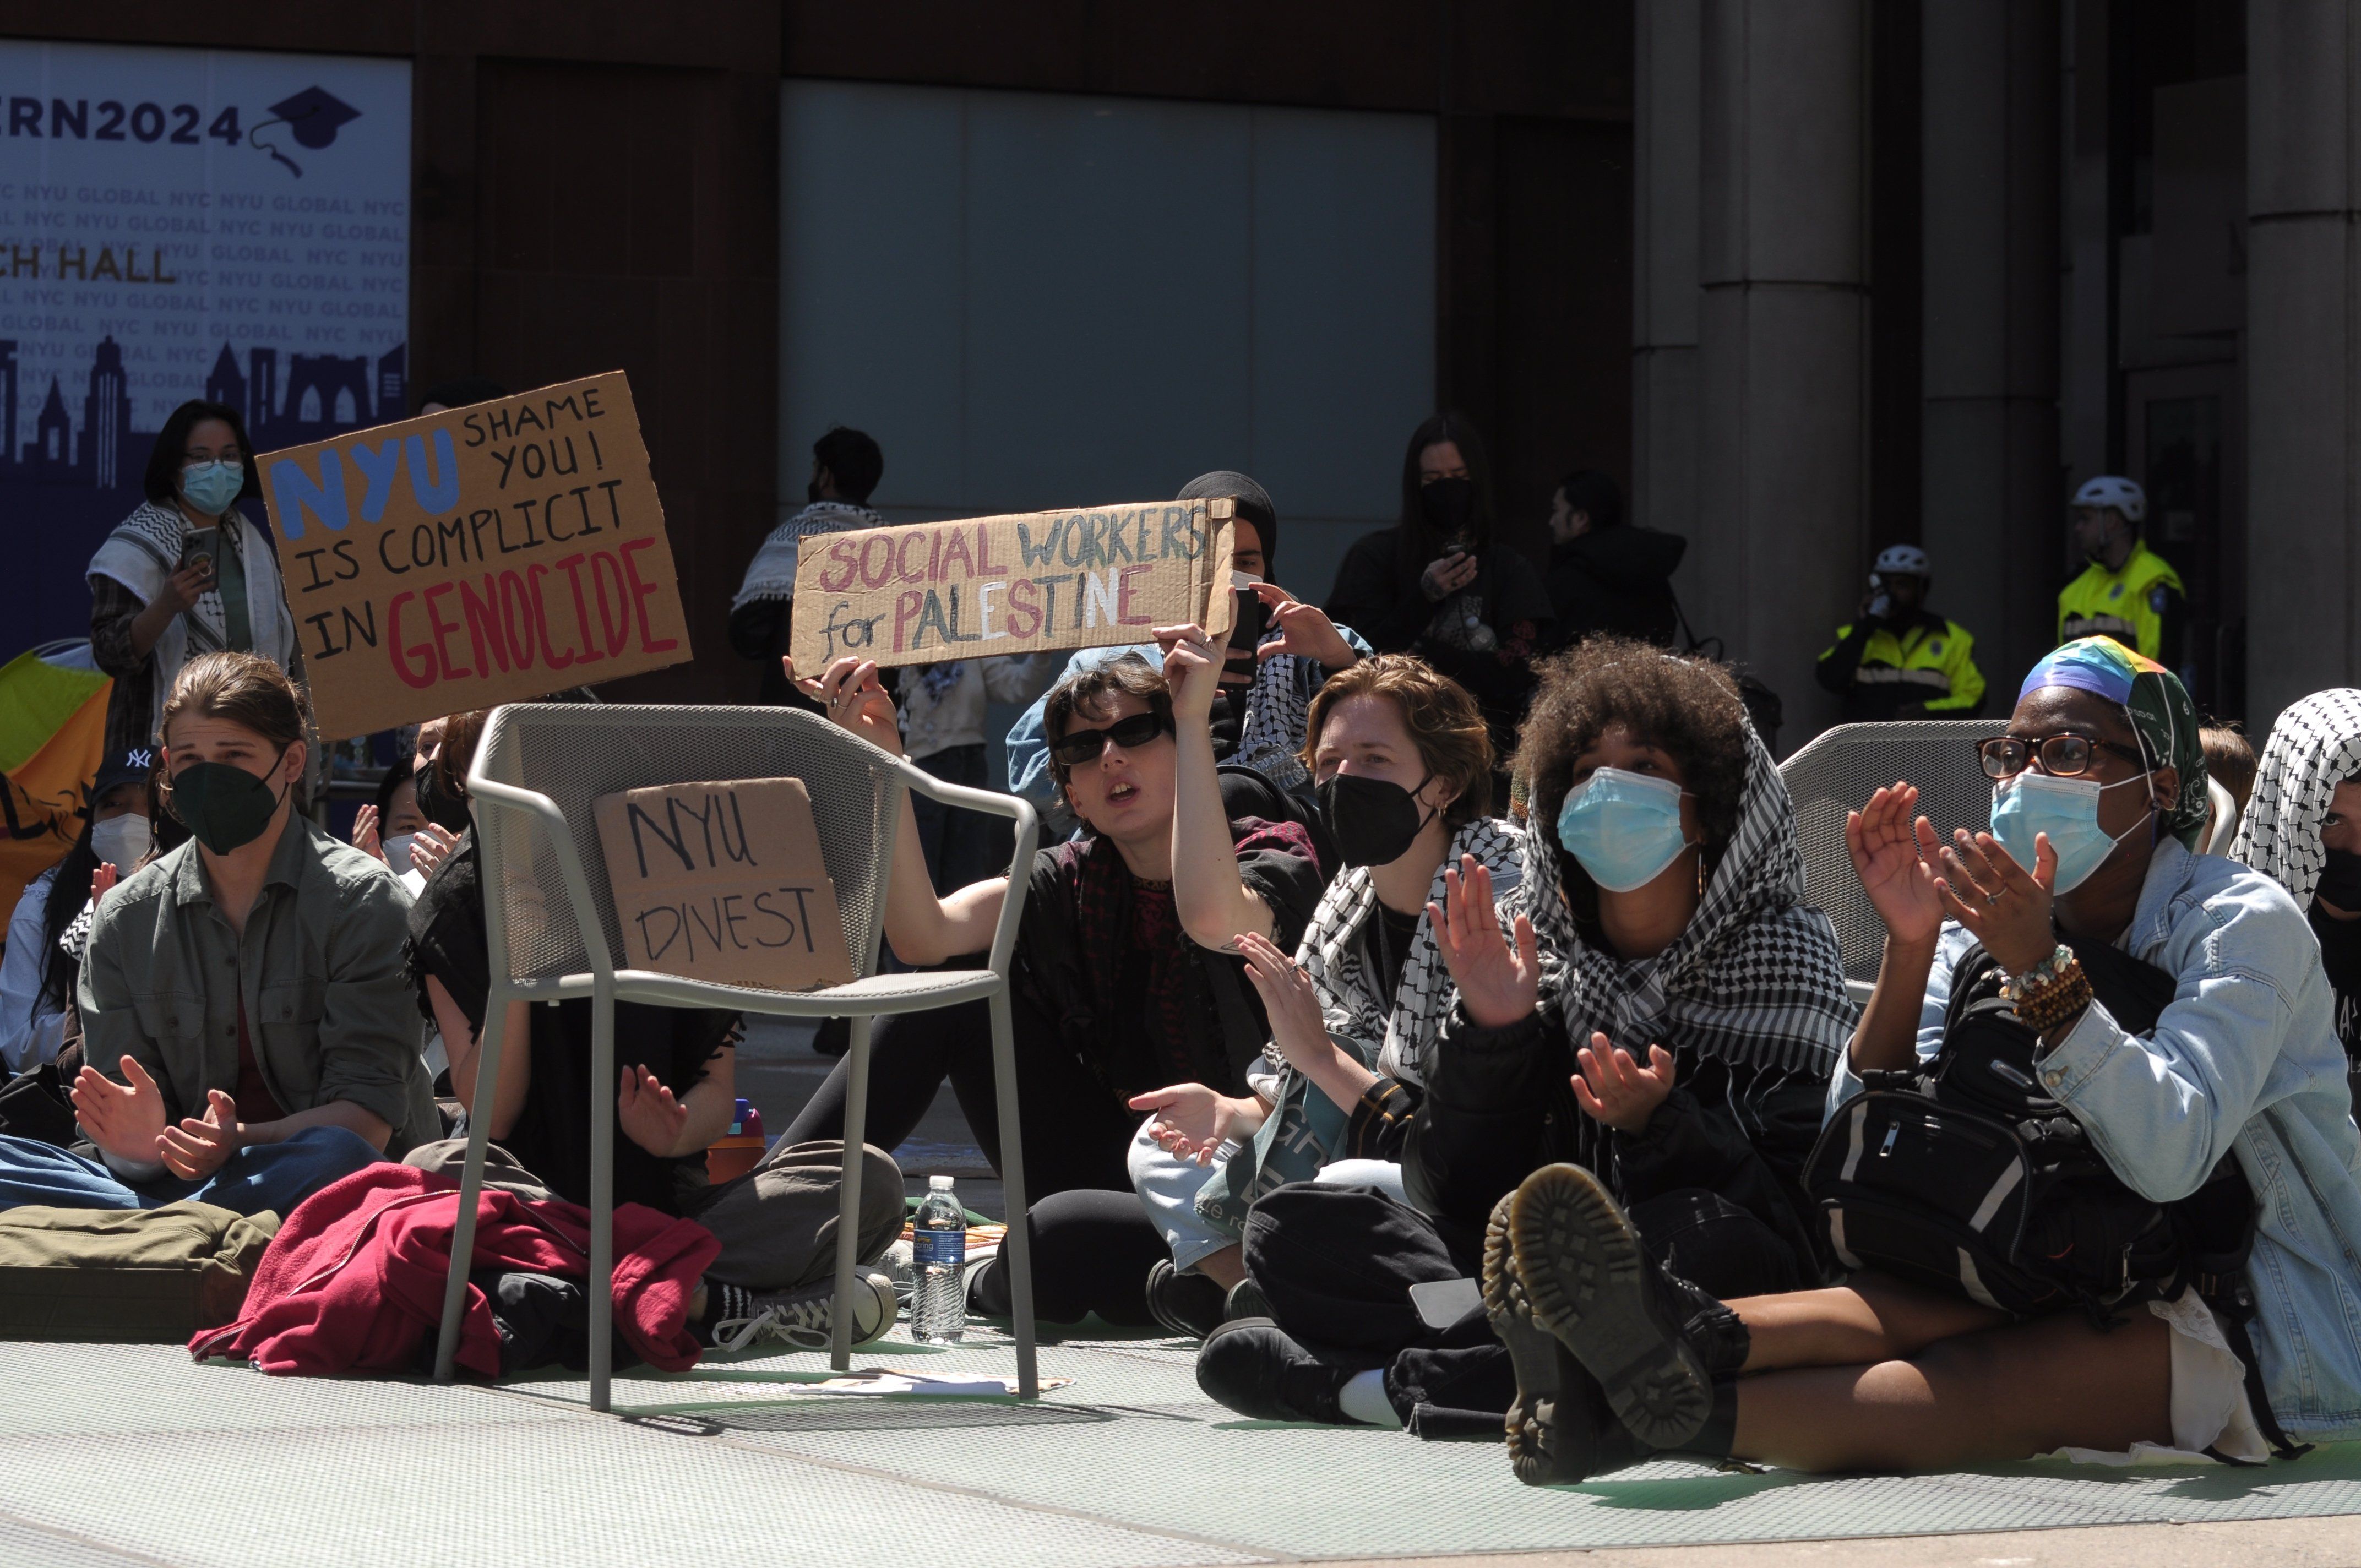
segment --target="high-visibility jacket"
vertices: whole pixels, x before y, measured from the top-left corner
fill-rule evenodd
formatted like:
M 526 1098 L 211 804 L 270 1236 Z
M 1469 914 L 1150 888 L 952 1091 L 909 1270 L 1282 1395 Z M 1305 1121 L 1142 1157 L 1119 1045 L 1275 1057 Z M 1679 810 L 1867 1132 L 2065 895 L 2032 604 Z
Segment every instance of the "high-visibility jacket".
M 1820 685 L 1845 697 L 1844 722 L 1868 722 L 1892 720 L 1905 707 L 1924 706 L 1927 717 L 1971 718 L 1979 713 L 1987 685 L 1972 658 L 1973 638 L 1956 623 L 1925 611 L 1901 624 L 1874 620 L 1839 628 L 1836 644 L 1820 655 L 1817 674 Z
M 2092 563 L 2060 592 L 2058 633 L 2060 644 L 2092 635 L 2110 636 L 2145 656 L 2177 671 L 2182 661 L 2183 585 L 2172 566 L 2141 542 L 2136 543 L 2119 571 L 2110 572 L 2101 563 Z

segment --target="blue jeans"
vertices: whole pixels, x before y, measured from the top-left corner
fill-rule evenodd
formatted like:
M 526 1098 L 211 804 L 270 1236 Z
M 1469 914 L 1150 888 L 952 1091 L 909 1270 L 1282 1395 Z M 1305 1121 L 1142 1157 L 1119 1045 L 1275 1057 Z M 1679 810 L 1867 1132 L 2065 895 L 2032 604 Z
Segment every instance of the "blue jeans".
M 192 1199 L 249 1216 L 268 1211 L 284 1216 L 317 1190 L 386 1157 L 360 1136 L 343 1127 L 317 1126 L 303 1129 L 283 1142 L 242 1147 L 210 1179 L 192 1181 L 165 1173 L 134 1186 L 125 1183 L 102 1163 L 33 1139 L 0 1135 L 0 1210 L 27 1205 L 110 1210 L 152 1209 Z

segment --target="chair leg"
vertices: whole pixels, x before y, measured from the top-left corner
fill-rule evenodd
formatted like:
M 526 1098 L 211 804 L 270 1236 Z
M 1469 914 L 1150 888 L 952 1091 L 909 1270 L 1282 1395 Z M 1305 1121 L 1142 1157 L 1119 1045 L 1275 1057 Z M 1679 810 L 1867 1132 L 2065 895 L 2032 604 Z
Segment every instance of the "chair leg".
M 1007 1223 L 1005 1245 L 1017 1358 L 1018 1397 L 1028 1400 L 1038 1397 L 1035 1319 L 1021 1131 L 1009 995 L 1005 980 L 989 999 L 1001 1150 L 1001 1169 Z
M 497 1083 L 508 1004 L 506 999 L 495 993 L 488 998 L 478 1058 L 476 1103 L 488 1109 L 486 1115 L 468 1117 L 468 1148 L 464 1166 L 438 1335 L 434 1376 L 439 1383 L 450 1383 L 456 1378 L 456 1355 L 459 1341 L 489 1135 L 492 1086 Z
M 603 1413 L 611 1409 L 614 1168 L 615 1100 L 619 1080 L 614 1059 L 614 997 L 611 979 L 594 988 L 589 1109 L 591 1219 L 588 1313 L 590 1409 Z
M 850 1310 L 858 1260 L 865 1119 L 873 1017 L 856 1014 L 851 1021 L 845 1104 L 842 1130 L 842 1155 L 832 1318 L 830 1366 L 837 1373 L 850 1370 L 852 1323 Z

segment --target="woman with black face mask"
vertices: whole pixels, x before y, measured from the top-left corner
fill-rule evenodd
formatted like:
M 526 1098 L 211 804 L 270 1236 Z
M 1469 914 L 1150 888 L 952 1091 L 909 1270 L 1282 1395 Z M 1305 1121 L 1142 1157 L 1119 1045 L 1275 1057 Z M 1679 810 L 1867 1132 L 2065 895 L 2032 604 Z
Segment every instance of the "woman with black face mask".
M 2356 1113 L 2361 1113 L 2361 690 L 2336 687 L 2309 696 L 2283 711 L 2271 731 L 2230 855 L 2283 883 L 2309 916 L 2336 1000 L 2335 1026 L 2345 1050 Z
M 1345 867 L 1330 885 L 1292 957 L 1259 933 L 1246 930 L 1234 938 L 1269 1020 L 1272 1047 L 1242 1097 L 1183 1082 L 1134 1098 L 1132 1108 L 1150 1113 L 1131 1148 L 1130 1175 L 1172 1253 L 1151 1275 L 1148 1303 L 1175 1332 L 1204 1334 L 1224 1319 L 1228 1295 L 1246 1275 L 1239 1239 L 1252 1199 L 1291 1179 L 1373 1184 L 1400 1201 L 1400 1139 L 1455 993 L 1436 948 L 1427 910 L 1444 896 L 1444 870 L 1468 855 L 1495 871 L 1513 914 L 1521 835 L 1510 824 L 1488 817 L 1493 753 L 1474 698 L 1418 659 L 1393 653 L 1365 660 L 1326 682 L 1309 707 L 1303 759 L 1315 782 L 1317 808 Z M 1190 819 L 1213 811 L 1202 778 L 1192 792 L 1186 772 L 1176 817 L 1175 898 L 1191 906 L 1218 907 L 1239 895 L 1237 872 L 1228 857 L 1183 846 Z
M 1427 420 L 1411 435 L 1402 466 L 1400 518 L 1394 528 L 1357 540 L 1341 564 L 1325 611 L 1337 624 L 1352 625 L 1378 651 L 1414 652 L 1477 696 L 1491 731 L 1497 758 L 1507 757 L 1534 684 L 1530 663 L 1549 646 L 1554 611 L 1542 575 L 1523 555 L 1494 540 L 1494 499 L 1484 444 L 1466 416 L 1444 411 Z

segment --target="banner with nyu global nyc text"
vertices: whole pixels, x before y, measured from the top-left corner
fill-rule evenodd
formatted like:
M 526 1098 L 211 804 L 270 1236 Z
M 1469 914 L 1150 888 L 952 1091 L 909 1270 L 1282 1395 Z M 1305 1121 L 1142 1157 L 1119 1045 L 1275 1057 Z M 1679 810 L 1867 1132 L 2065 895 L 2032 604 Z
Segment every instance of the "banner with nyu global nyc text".
M 299 445 L 406 416 L 411 92 L 408 62 L 310 55 L 0 40 L 0 514 L 2 657 L 50 639 L 88 635 L 87 563 L 108 531 L 138 505 L 155 432 L 181 401 L 203 397 L 238 410 L 258 452 Z M 250 493 L 238 503 L 250 521 L 263 522 L 262 499 Z

